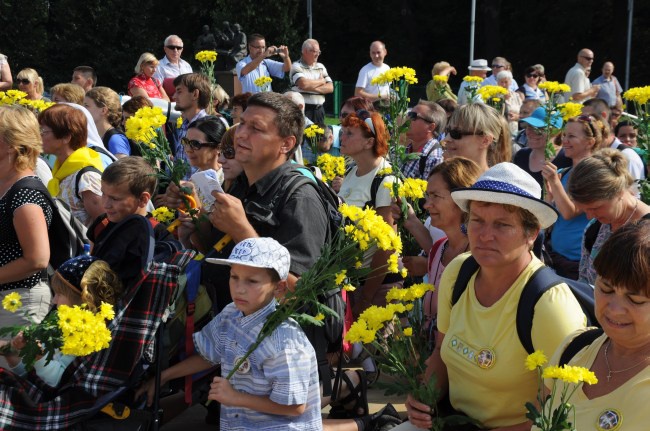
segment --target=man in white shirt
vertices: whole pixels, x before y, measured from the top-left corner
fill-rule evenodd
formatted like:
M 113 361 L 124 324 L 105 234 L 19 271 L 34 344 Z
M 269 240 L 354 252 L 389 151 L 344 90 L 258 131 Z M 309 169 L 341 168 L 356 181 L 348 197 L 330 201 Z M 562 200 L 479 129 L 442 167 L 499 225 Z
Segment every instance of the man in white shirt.
M 241 60 L 236 65 L 236 69 L 237 75 L 242 85 L 242 93 L 249 92 L 253 94 L 260 92 L 262 88 L 256 85 L 254 81 L 262 76 L 271 77 L 284 78 L 285 73 L 290 71 L 292 63 L 289 54 L 288 48 L 283 45 L 277 47 L 273 45 L 266 48 L 265 37 L 259 34 L 251 34 L 248 39 L 248 47 L 249 55 Z M 282 60 L 282 62 L 271 60 L 267 58 L 278 54 Z
M 171 78 L 175 78 L 180 75 L 193 72 L 192 68 L 189 63 L 183 60 L 181 56 L 184 46 L 183 41 L 176 35 L 169 35 L 164 42 L 164 46 L 165 56 L 160 59 L 153 77 L 156 78 L 162 82 L 166 79 Z
M 290 79 L 293 85 L 291 89 L 302 94 L 305 100 L 305 115 L 316 124 L 324 124 L 325 116 L 325 111 L 323 105 L 325 101 L 325 95 L 333 92 L 333 82 L 324 65 L 318 62 L 321 51 L 318 41 L 314 39 L 308 39 L 303 42 L 301 59 L 292 64 L 290 75 Z
M 387 99 L 389 95 L 389 85 L 374 85 L 370 83 L 373 79 L 391 68 L 383 62 L 387 52 L 384 42 L 378 41 L 373 41 L 370 47 L 370 54 L 371 62 L 367 64 L 360 70 L 356 84 L 355 92 L 355 96 L 362 97 L 372 102 L 382 99 Z
M 564 96 L 566 102 L 570 98 L 576 102 L 583 101 L 595 97 L 598 93 L 600 89 L 600 85 L 594 85 L 592 86 L 587 76 L 586 69 L 591 67 L 594 60 L 594 55 L 592 51 L 585 48 L 578 53 L 577 62 L 567 73 L 565 79 L 565 84 L 570 85 L 571 91 Z

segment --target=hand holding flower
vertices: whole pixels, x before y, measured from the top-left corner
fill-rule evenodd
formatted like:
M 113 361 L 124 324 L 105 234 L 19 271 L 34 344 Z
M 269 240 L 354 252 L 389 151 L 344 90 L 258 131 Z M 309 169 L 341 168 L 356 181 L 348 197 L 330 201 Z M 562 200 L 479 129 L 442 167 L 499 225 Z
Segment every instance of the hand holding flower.
M 229 381 L 225 378 L 217 376 L 213 378 L 208 395 L 208 399 L 217 401 L 226 406 L 236 406 L 237 400 L 240 393 L 232 388 L 232 386 Z
M 431 413 L 433 413 L 433 409 L 429 406 L 415 399 L 411 394 L 408 394 L 405 404 L 409 419 L 412 424 L 419 428 L 426 429 L 431 429 L 432 425 L 432 418 Z

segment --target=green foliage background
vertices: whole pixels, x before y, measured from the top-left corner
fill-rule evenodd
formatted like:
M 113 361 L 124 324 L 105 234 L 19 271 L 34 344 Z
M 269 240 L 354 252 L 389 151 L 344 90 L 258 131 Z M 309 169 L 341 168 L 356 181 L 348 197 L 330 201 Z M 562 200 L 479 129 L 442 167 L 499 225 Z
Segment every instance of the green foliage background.
M 266 35 L 268 43 L 289 45 L 293 60 L 299 58 L 301 41 L 307 37 L 306 0 L 189 0 L 181 3 L 158 0 L 0 0 L 0 52 L 8 56 L 14 75 L 23 67 L 34 67 L 45 78 L 46 89 L 59 82 L 69 82 L 73 66 L 87 64 L 97 68 L 100 83 L 124 92 L 140 53 L 150 51 L 161 58 L 163 39 L 170 34 L 177 34 L 183 38 L 186 48 L 182 56 L 193 64 L 194 43 L 205 23 L 219 29 L 223 20 L 240 23 L 247 34 L 258 32 Z M 370 3 L 338 0 L 314 0 L 313 36 L 320 41 L 322 53 L 321 59 L 334 79 L 344 82 L 344 97 L 352 92 L 358 69 L 369 61 L 368 46 L 372 40 L 381 39 L 386 43 L 389 52 L 386 62 L 392 66 L 405 65 L 415 68 L 422 88 L 430 78 L 431 66 L 437 61 L 446 60 L 456 66 L 459 76 L 451 80 L 452 87 L 458 86 L 469 61 L 470 0 L 384 0 Z M 513 62 L 515 78 L 521 82 L 525 66 L 540 62 L 545 65 L 549 79 L 562 81 L 567 70 L 574 64 L 577 51 L 585 46 L 594 50 L 596 57 L 592 78 L 598 77 L 603 61 L 612 60 L 616 66 L 615 73 L 623 84 L 627 27 L 627 0 L 602 0 L 596 3 L 586 3 L 582 0 L 477 0 L 475 57 L 490 59 L 500 54 Z M 636 0 L 632 50 L 631 86 L 648 85 L 650 78 L 650 1 Z M 413 92 L 424 91 L 415 87 Z

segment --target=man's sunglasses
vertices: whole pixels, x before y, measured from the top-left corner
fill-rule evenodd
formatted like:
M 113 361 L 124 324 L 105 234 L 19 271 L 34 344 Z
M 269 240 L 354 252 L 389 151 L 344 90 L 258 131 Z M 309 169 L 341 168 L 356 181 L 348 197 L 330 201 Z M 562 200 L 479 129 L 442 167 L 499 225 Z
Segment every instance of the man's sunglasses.
M 181 143 L 184 147 L 188 147 L 192 149 L 193 150 L 199 150 L 202 148 L 207 147 L 217 148 L 220 145 L 217 143 L 209 142 L 203 143 L 196 140 L 190 140 L 186 138 L 182 138 Z
M 407 117 L 412 121 L 419 119 L 426 122 L 430 124 L 433 123 L 433 122 L 425 118 L 416 112 L 414 111 L 410 111 L 407 113 Z
M 165 47 L 171 50 L 175 50 L 182 51 L 184 47 L 182 46 L 178 46 L 170 45 Z

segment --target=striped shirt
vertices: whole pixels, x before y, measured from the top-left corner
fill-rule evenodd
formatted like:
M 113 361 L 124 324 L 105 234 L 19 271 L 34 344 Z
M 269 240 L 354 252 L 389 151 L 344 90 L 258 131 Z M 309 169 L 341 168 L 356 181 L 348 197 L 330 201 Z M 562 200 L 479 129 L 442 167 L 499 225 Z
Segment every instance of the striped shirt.
M 284 405 L 306 404 L 306 411 L 300 416 L 272 415 L 248 409 L 222 405 L 220 422 L 221 430 L 249 430 L 253 429 L 276 430 L 322 430 L 319 384 L 315 352 L 299 325 L 291 318 L 283 323 L 257 347 L 230 380 L 233 388 L 241 392 L 261 396 L 268 396 L 271 401 Z M 227 376 L 235 364 L 255 341 L 267 318 L 276 308 L 276 302 L 272 300 L 269 304 L 251 315 L 245 316 L 231 303 L 201 331 L 194 334 L 194 341 L 197 352 L 205 359 L 215 364 L 221 363 L 222 376 Z

